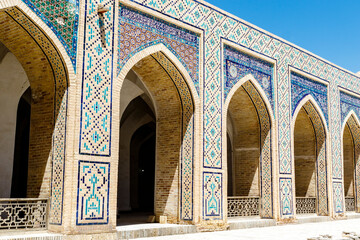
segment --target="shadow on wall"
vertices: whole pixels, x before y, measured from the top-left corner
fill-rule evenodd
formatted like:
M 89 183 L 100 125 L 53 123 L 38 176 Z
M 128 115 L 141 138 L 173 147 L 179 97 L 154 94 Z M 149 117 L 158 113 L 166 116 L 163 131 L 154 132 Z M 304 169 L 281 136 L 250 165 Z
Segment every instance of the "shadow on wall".
M 22 96 L 19 102 L 17 111 L 16 130 L 15 143 L 12 174 L 11 193 L 11 198 L 26 198 L 27 188 L 28 166 L 29 145 L 30 129 L 31 100 L 31 90 L 29 87 Z
M 179 221 L 180 180 L 179 176 L 181 169 L 181 154 L 185 132 L 188 127 L 193 116 L 193 103 L 190 91 L 185 83 L 179 83 L 179 79 L 184 80 L 182 76 L 175 79 L 170 76 L 175 72 L 166 71 L 166 67 L 173 65 L 162 52 L 157 52 L 140 60 L 127 75 L 125 79 L 130 79 L 141 90 L 138 98 L 132 101 L 124 112 L 121 121 L 120 138 L 119 180 L 118 199 L 122 206 L 118 205 L 118 210 L 132 210 L 137 209 L 154 211 L 158 221 L 160 216 L 167 216 L 167 222 L 174 223 Z M 127 101 L 129 92 L 124 92 L 122 88 L 120 96 L 122 101 Z M 126 176 L 128 184 L 121 183 L 120 179 Z M 121 188 L 129 193 L 130 197 L 122 193 Z M 141 108 L 130 106 L 133 104 L 145 106 Z M 127 202 L 121 199 L 123 195 L 127 198 Z M 151 160 L 156 151 L 156 160 Z M 124 81 L 123 87 L 130 85 Z M 162 60 L 166 62 L 165 66 L 161 65 Z M 122 153 L 128 152 L 128 158 Z M 154 191 L 152 185 L 155 181 L 155 187 Z M 184 92 L 189 95 L 183 97 Z M 185 86 L 186 89 L 177 89 Z M 122 141 L 124 136 L 127 142 Z M 125 106 L 121 102 L 119 106 Z
M 316 197 L 316 182 L 315 178 L 316 150 L 315 134 L 313 126 L 311 120 L 304 109 L 302 108 L 299 113 L 295 122 L 294 139 L 295 168 L 296 190 L 296 197 Z
M 31 89 L 31 104 L 30 127 L 28 154 L 29 158 L 27 172 L 27 190 L 26 197 L 50 197 L 51 191 L 51 185 L 52 167 L 62 174 L 62 168 L 57 166 L 51 166 L 54 164 L 63 163 L 65 154 L 65 132 L 67 104 L 67 71 L 62 58 L 55 46 L 34 23 L 30 18 L 17 8 L 10 8 L 0 12 L 0 42 L 12 53 L 14 57 L 21 65 L 22 71 L 28 80 L 28 84 L 23 90 L 25 91 L 30 85 Z M 19 144 L 14 155 L 14 146 L 8 149 L 11 153 L 11 158 L 6 160 L 4 164 L 8 164 L 15 156 L 16 164 L 22 162 L 26 154 L 18 152 Z M 17 79 L 16 74 L 11 74 L 11 67 L 1 70 L 0 74 L 6 75 L 11 79 Z M 15 117 L 13 121 L 16 124 L 16 112 L 18 101 L 22 93 L 20 95 L 16 101 L 16 105 L 11 108 L 15 110 Z M 14 173 L 14 177 L 18 174 L 22 175 L 24 170 L 19 172 L 17 168 L 14 172 L 10 170 L 10 174 Z M 8 85 L 11 81 L 3 79 L 2 84 Z M 15 193 L 14 189 L 14 196 L 19 194 L 23 196 L 23 190 L 19 193 Z M 6 141 L 5 136 L 1 136 L 1 142 Z M 14 187 L 20 183 L 14 179 Z M 26 152 L 26 147 L 20 147 L 22 151 Z M 8 176 L 9 182 L 13 179 L 12 176 Z M 11 189 L 11 184 L 9 183 L 7 189 Z M 6 195 L 10 198 L 10 190 Z M 19 25 L 22 21 L 25 25 Z M 33 32 L 32 36 L 27 32 Z M 60 193 L 62 189 L 56 189 Z M 15 130 L 13 130 L 13 134 L 15 137 Z M 31 31 L 26 30 L 31 27 Z M 6 105 L 10 101 L 5 101 Z M 21 161 L 17 160 L 21 157 Z

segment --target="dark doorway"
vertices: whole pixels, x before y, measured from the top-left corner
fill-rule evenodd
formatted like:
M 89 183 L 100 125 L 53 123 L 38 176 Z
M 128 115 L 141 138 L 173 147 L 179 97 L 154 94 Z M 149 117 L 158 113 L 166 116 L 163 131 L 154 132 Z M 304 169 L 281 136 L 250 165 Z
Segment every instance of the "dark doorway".
M 131 207 L 133 211 L 146 212 L 154 213 L 155 170 L 155 153 L 156 131 L 154 122 L 151 122 L 139 128 L 134 134 L 131 141 L 130 152 L 130 165 L 131 173 L 130 177 L 131 181 L 130 186 L 131 198 L 130 196 Z
M 227 160 L 228 178 L 228 187 L 227 192 L 228 190 L 228 196 L 233 196 L 233 168 L 232 170 L 233 162 L 232 156 L 233 152 L 232 149 L 232 145 L 229 134 L 227 134 Z
M 155 196 L 155 166 L 156 136 L 156 118 L 149 104 L 152 102 L 146 102 L 146 96 L 142 95 L 133 99 L 127 106 L 122 116 L 120 126 L 120 137 L 119 170 L 118 195 L 118 206 L 117 225 L 123 225 L 147 223 L 149 216 L 154 216 Z
M 30 126 L 31 104 L 31 91 L 29 87 L 24 93 L 20 99 L 18 106 L 17 112 L 16 129 L 15 141 L 14 154 L 14 159 L 12 179 L 11 192 L 11 198 L 25 198 L 27 193 L 28 162 L 29 154 L 29 144 Z

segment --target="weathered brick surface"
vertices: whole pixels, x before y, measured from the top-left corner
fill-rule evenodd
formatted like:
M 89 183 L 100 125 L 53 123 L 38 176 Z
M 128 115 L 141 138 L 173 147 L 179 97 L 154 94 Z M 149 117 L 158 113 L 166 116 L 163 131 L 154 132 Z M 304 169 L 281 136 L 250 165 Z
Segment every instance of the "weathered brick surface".
M 30 137 L 29 160 L 28 183 L 28 188 L 27 197 L 50 197 L 51 163 L 52 140 L 54 108 L 54 78 L 50 63 L 43 52 L 31 36 L 4 12 L 0 12 L 0 40 L 18 59 L 27 74 L 32 92 Z
M 229 112 L 232 119 L 233 127 L 233 180 L 233 188 L 234 196 L 260 196 L 259 183 L 259 169 L 260 147 L 260 129 L 258 117 L 256 109 L 249 96 L 242 87 L 233 96 L 229 105 Z
M 181 119 L 182 113 L 180 99 L 174 84 L 167 73 L 164 70 L 150 55 L 139 62 L 133 69 L 137 73 L 151 93 L 155 101 L 157 133 L 156 144 L 156 163 L 155 186 L 155 214 L 157 217 L 162 216 L 167 216 L 168 222 L 177 222 L 178 218 L 179 187 L 179 173 L 180 159 L 181 139 Z
M 344 175 L 344 187 L 345 197 L 353 197 L 354 195 L 354 147 L 353 138 L 351 134 L 350 130 L 347 124 L 346 125 L 344 130 L 343 139 L 343 153 Z
M 296 195 L 298 197 L 315 197 L 316 191 L 315 160 L 316 162 L 316 146 L 314 129 L 311 121 L 309 117 L 302 107 L 299 113 L 296 120 L 295 124 L 294 135 L 294 143 L 295 165 L 295 173 Z

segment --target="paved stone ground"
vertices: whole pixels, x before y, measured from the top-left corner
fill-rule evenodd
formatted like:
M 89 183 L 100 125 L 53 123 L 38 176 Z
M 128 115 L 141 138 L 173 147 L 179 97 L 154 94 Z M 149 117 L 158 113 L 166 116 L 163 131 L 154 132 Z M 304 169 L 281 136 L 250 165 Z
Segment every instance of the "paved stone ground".
M 312 238 L 320 237 L 320 235 L 332 235 L 332 240 L 353 239 L 342 236 L 343 231 L 354 232 L 360 235 L 360 219 L 352 219 L 350 220 L 339 220 L 335 221 L 314 223 L 298 224 L 293 224 L 270 227 L 246 229 L 218 232 L 181 235 L 177 235 L 161 237 L 145 238 L 141 238 L 144 240 L 151 240 L 155 239 L 162 240 L 220 240 L 226 239 L 247 240 L 263 239 L 279 240 L 283 239 L 300 240 L 305 240 Z M 326 238 L 318 238 L 321 239 L 328 239 Z

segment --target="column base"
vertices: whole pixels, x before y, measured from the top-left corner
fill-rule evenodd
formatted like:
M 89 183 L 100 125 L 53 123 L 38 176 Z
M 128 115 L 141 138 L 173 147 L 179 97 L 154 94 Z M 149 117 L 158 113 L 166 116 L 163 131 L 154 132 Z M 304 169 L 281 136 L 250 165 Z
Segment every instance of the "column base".
M 197 224 L 196 225 L 197 231 L 200 232 L 209 232 L 220 231 L 229 230 L 229 225 L 227 222 L 223 221 L 214 221 L 208 220 L 210 221 L 203 221 Z

